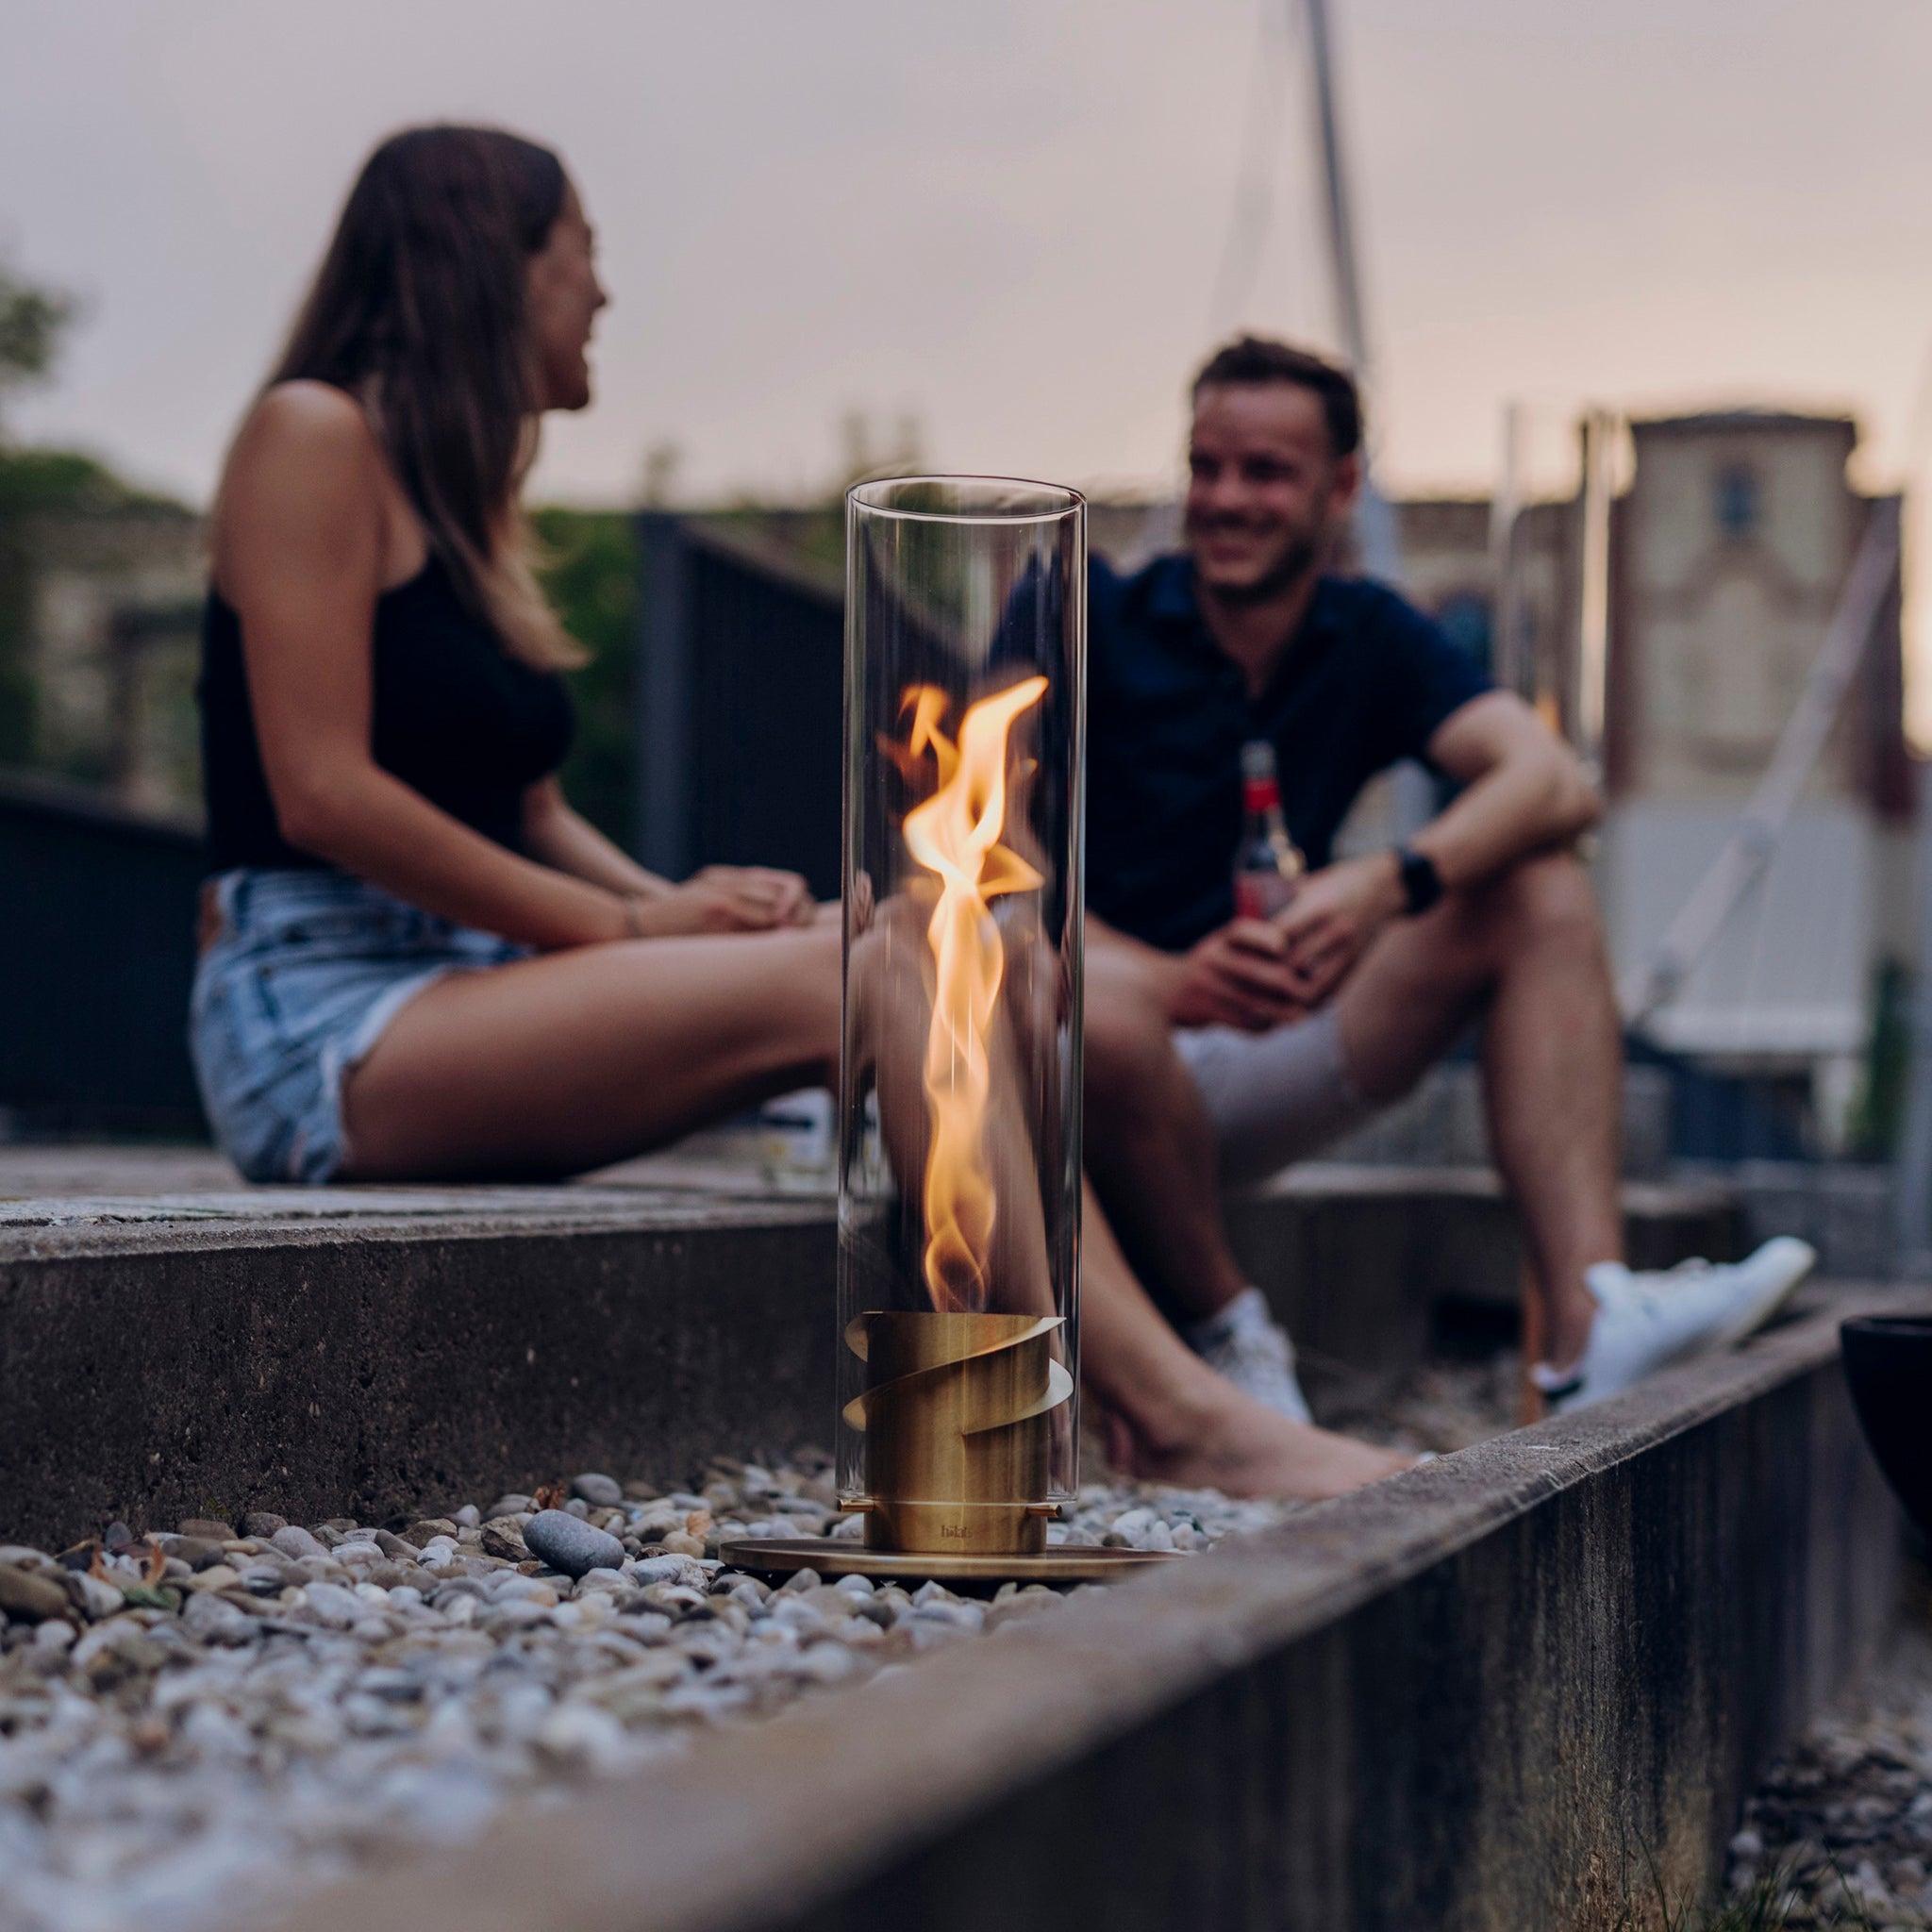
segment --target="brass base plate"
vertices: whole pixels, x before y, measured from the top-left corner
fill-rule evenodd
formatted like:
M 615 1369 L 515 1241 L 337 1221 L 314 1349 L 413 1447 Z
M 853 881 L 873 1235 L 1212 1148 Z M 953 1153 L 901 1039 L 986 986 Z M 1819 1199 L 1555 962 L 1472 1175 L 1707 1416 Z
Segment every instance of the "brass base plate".
M 720 1546 L 720 1558 L 728 1567 L 754 1573 L 787 1574 L 808 1568 L 828 1578 L 856 1574 L 877 1579 L 915 1579 L 987 1586 L 1005 1582 L 1059 1584 L 1116 1582 L 1187 1555 L 1176 1551 L 1146 1551 L 1078 1544 L 1052 1545 L 1040 1554 L 925 1555 L 865 1549 L 857 1540 L 803 1538 L 734 1540 Z

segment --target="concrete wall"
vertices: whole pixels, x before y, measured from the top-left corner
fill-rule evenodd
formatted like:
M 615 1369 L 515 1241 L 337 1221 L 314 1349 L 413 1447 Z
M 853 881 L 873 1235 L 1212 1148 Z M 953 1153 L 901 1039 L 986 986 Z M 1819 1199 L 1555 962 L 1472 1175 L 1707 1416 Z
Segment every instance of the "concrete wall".
M 599 1202 L 594 1191 L 527 1191 L 513 1221 L 491 1215 L 488 1191 L 445 1197 L 462 1209 L 439 1218 L 399 1197 L 389 1220 L 355 1200 L 286 1191 L 308 1220 L 269 1221 L 258 1197 L 204 1198 L 199 1224 L 175 1203 L 145 1226 L 89 1216 L 0 1240 L 0 1537 L 58 1546 L 121 1517 L 138 1529 L 260 1507 L 308 1523 L 347 1511 L 373 1523 L 591 1467 L 682 1479 L 714 1451 L 784 1450 L 830 1440 L 835 1328 L 830 1208 Z
M 1837 1361 L 1836 1320 L 1869 1297 L 1847 1297 L 1737 1354 L 1672 1373 L 1581 1418 L 1523 1431 L 1293 1518 L 1274 1532 L 945 1654 L 851 1694 L 834 1693 L 765 1728 L 697 1740 L 689 1753 L 610 1788 L 498 1822 L 482 1846 L 325 1890 L 281 1927 L 548 1932 L 1099 1932 L 1281 1928 L 1281 1932 L 1608 1932 L 1655 1870 L 1673 1895 L 1693 1895 L 1710 1878 L 1749 1782 L 1873 1646 L 1890 1618 L 1897 1582 L 1898 1518 L 1857 1434 Z
M 349 1509 L 370 1522 L 594 1466 L 683 1480 L 712 1453 L 780 1452 L 832 1441 L 835 1329 L 831 1203 L 741 1200 L 591 1185 L 557 1189 L 253 1190 L 136 1199 L 0 1204 L 0 1537 L 66 1543 L 121 1516 L 136 1529 L 258 1507 L 310 1522 Z M 1400 1369 L 1425 1350 L 1432 1298 L 1443 1291 L 1515 1305 L 1515 1220 L 1491 1176 L 1307 1168 L 1239 1205 L 1233 1220 L 1246 1260 L 1308 1345 L 1352 1364 Z M 1635 1254 L 1651 1260 L 1728 1252 L 1735 1217 L 1720 1190 L 1628 1190 Z

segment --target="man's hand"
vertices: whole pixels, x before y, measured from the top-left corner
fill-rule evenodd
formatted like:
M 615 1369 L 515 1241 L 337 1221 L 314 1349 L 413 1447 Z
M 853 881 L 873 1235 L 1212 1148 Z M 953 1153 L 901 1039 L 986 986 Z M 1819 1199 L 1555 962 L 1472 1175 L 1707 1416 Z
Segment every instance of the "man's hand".
M 1276 922 L 1238 919 L 1211 933 L 1174 960 L 1165 1003 L 1170 1023 L 1182 1026 L 1222 1024 L 1260 1033 L 1301 1017 L 1307 1005 L 1291 979 L 1287 941 Z
M 1398 860 L 1392 851 L 1332 864 L 1303 878 L 1290 905 L 1275 920 L 1285 943 L 1286 981 L 1300 1008 L 1313 1008 L 1332 994 L 1385 924 L 1404 913 L 1407 905 Z
M 817 915 L 806 880 L 793 874 L 770 869 L 708 866 L 682 884 L 636 904 L 638 929 L 646 937 L 760 931 L 810 923 Z

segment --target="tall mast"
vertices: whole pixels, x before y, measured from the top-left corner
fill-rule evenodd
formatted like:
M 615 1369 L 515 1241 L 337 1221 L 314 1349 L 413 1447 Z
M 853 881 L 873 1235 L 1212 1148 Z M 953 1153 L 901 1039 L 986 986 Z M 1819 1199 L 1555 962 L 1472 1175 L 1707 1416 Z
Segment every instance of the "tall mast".
M 1368 363 L 1366 333 L 1335 92 L 1326 0 L 1304 0 L 1307 20 L 1323 169 L 1325 224 L 1344 341 L 1351 361 L 1358 374 L 1366 371 Z
M 1334 78 L 1327 0 L 1302 0 L 1307 15 L 1320 143 L 1325 221 L 1332 275 L 1347 357 L 1357 380 L 1367 388 L 1372 368 Z M 1369 576 L 1398 586 L 1404 575 L 1395 511 L 1379 491 L 1366 446 L 1360 451 L 1361 486 L 1355 517 L 1356 536 L 1362 564 Z M 1407 838 L 1435 815 L 1434 783 L 1420 765 L 1405 760 L 1394 772 L 1392 811 L 1397 836 Z
M 1348 359 L 1358 379 L 1367 384 L 1371 366 L 1364 308 L 1334 77 L 1327 0 L 1300 0 L 1306 10 L 1317 115 L 1326 236 L 1341 325 Z M 1363 487 L 1355 523 L 1363 563 L 1370 575 L 1388 582 L 1399 582 L 1403 572 L 1394 512 L 1374 484 L 1365 450 L 1362 455 Z

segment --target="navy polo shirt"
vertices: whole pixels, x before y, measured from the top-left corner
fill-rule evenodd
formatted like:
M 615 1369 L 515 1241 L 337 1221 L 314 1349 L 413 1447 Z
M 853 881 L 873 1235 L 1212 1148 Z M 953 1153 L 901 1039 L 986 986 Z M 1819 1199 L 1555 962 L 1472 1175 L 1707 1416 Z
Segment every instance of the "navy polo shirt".
M 1444 719 L 1491 686 L 1482 670 L 1433 621 L 1378 582 L 1324 576 L 1268 689 L 1251 699 L 1244 673 L 1215 645 L 1195 601 L 1191 559 L 1173 555 L 1124 578 L 1098 558 L 1091 565 L 1087 904 L 1107 924 L 1169 951 L 1186 948 L 1233 917 L 1232 867 L 1242 818 L 1239 753 L 1243 741 L 1263 737 L 1274 746 L 1285 819 L 1311 868 L 1329 862 L 1334 836 L 1368 780 L 1406 757 L 1425 759 L 1427 743 Z

